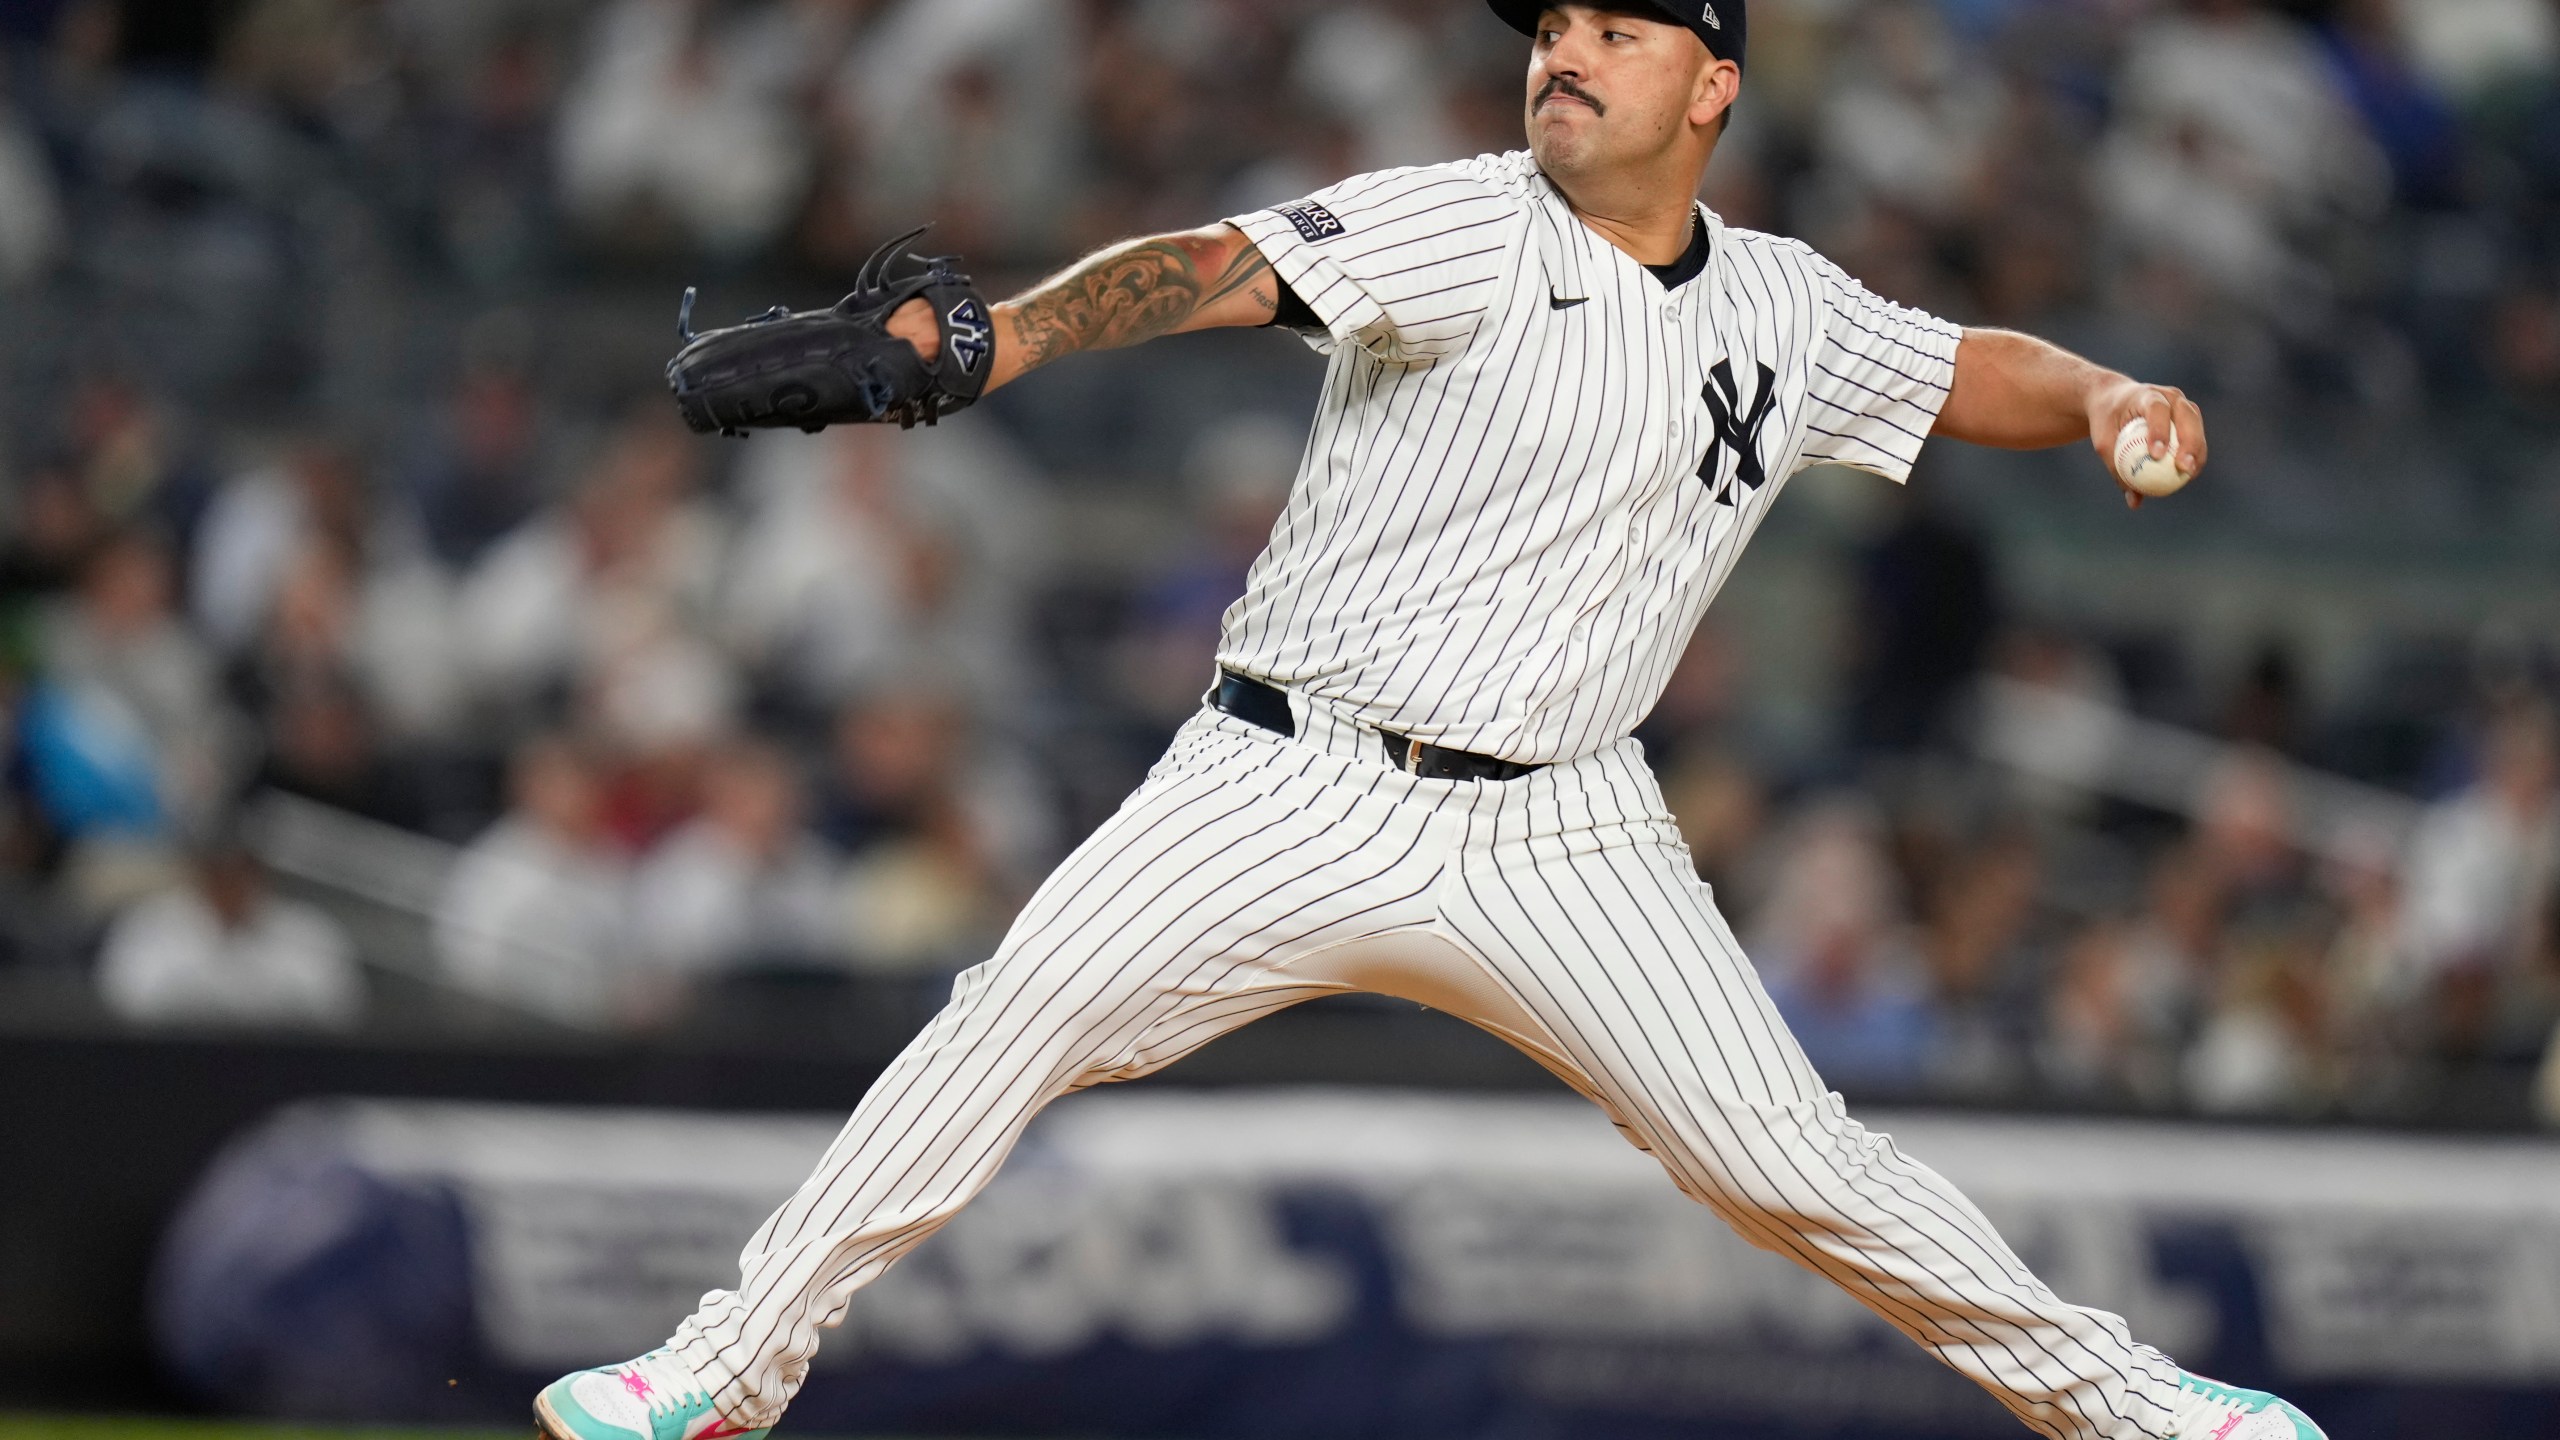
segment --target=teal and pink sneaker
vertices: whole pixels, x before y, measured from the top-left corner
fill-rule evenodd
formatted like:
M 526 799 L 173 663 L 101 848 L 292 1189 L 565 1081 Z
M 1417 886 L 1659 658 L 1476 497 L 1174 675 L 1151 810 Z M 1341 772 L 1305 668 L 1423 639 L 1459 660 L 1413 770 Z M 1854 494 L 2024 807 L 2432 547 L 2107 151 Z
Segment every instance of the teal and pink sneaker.
M 533 1401 L 538 1433 L 549 1440 L 764 1440 L 771 1427 L 743 1428 L 718 1415 L 699 1381 L 668 1350 L 660 1349 L 612 1367 L 573 1372 L 545 1387 Z
M 2178 1440 L 2328 1440 L 2324 1431 L 2294 1406 L 2266 1392 L 2236 1388 L 2184 1371 L 2170 1433 Z

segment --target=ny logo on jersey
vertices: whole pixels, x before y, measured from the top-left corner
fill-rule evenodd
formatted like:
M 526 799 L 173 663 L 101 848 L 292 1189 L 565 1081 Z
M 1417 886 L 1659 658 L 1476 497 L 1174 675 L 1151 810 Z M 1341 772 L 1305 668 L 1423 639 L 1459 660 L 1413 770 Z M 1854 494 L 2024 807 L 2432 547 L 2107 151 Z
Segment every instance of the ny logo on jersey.
M 949 346 L 963 373 L 973 375 L 991 350 L 992 327 L 982 305 L 975 297 L 963 298 L 946 313 L 950 333 Z
M 1746 407 L 1729 360 L 1719 360 L 1710 370 L 1710 383 L 1702 388 L 1702 397 L 1708 406 L 1715 433 L 1697 472 L 1701 481 L 1715 488 L 1723 450 L 1729 445 L 1737 452 L 1736 477 L 1742 486 L 1755 492 L 1767 479 L 1759 448 L 1760 432 L 1775 402 L 1774 370 L 1765 363 L 1758 364 L 1758 389 Z M 1717 495 L 1717 504 L 1734 505 L 1735 501 L 1729 485 Z

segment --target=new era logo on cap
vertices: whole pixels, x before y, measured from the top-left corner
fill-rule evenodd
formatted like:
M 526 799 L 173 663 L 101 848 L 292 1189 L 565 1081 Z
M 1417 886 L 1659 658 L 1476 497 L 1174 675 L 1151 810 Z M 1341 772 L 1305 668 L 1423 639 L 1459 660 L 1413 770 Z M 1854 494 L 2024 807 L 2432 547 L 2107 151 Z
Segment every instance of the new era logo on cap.
M 1720 31 L 1722 27 L 1721 20 L 1712 4 L 1702 4 L 1702 20 L 1710 27 Z

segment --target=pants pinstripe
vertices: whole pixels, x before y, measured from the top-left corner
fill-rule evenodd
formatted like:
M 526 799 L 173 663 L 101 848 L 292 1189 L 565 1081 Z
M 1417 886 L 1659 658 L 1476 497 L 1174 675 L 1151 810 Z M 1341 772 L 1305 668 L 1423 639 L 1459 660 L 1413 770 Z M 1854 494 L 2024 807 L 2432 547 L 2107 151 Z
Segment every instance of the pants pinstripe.
M 994 958 L 960 976 L 949 1004 L 877 1081 L 809 1178 L 748 1243 L 738 1290 L 713 1292 L 671 1341 L 734 1422 L 770 1424 L 804 1377 L 821 1329 L 839 1322 L 855 1292 L 946 1221 L 988 1181 L 1033 1115 L 1066 1091 L 1146 1074 L 1254 1018 L 1334 990 L 1379 988 L 1447 1008 L 1518 1043 L 1608 1112 L 1623 1133 L 1750 1241 L 1818 1271 L 1997 1397 L 2038 1433 L 2075 1440 L 2164 1435 L 2178 1370 L 2111 1315 L 2058 1301 L 1950 1184 L 1847 1116 L 1786 1031 L 1692 867 L 1632 740 L 1505 784 L 1419 780 L 1388 766 L 1377 738 L 1317 713 L 1290 740 L 1207 710 L 1188 724 L 1141 788 L 1034 895 Z

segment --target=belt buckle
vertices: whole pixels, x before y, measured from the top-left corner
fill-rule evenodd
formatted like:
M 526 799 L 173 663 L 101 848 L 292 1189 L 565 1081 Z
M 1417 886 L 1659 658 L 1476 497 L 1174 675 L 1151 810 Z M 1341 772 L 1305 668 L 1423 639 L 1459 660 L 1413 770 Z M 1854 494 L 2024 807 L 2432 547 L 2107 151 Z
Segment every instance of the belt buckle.
M 1408 774 L 1419 775 L 1419 768 L 1425 746 L 1419 739 L 1408 738 L 1406 753 L 1404 759 L 1404 767 Z

